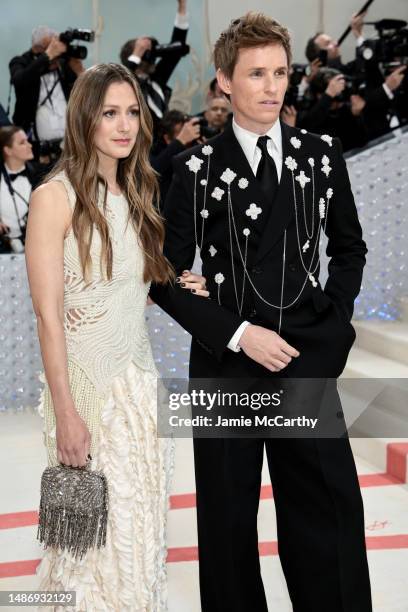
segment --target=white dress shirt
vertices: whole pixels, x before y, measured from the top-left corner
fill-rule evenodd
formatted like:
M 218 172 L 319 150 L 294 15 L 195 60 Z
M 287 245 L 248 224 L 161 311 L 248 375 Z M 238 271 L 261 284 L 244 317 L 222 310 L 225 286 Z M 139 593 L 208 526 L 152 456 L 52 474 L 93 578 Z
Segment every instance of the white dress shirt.
M 261 135 L 248 131 L 237 124 L 234 117 L 232 125 L 234 133 L 243 151 L 254 174 L 256 176 L 257 169 L 263 153 L 257 145 L 258 139 Z M 278 118 L 274 125 L 264 134 L 270 137 L 267 143 L 267 151 L 275 163 L 279 182 L 281 178 L 283 158 L 282 139 L 281 125 Z M 244 330 L 251 323 L 244 321 L 238 328 L 227 345 L 229 349 L 235 352 L 239 352 L 240 348 L 238 344 Z
M 31 184 L 28 178 L 24 176 L 19 176 L 13 181 L 12 186 L 15 191 L 14 200 L 10 193 L 8 186 L 3 176 L 1 176 L 0 189 L 0 221 L 11 229 L 8 234 L 9 239 L 18 238 L 21 234 L 19 224 L 23 219 L 28 210 L 28 203 L 31 193 Z M 18 170 L 12 172 L 5 164 L 6 172 L 16 174 L 25 169 L 24 165 Z
M 44 140 L 63 139 L 65 128 L 65 116 L 67 104 L 59 77 L 58 71 L 54 70 L 41 76 L 40 92 L 38 102 L 38 106 L 36 114 L 36 129 L 39 140 Z M 53 89 L 52 93 L 45 103 L 41 105 L 47 94 Z

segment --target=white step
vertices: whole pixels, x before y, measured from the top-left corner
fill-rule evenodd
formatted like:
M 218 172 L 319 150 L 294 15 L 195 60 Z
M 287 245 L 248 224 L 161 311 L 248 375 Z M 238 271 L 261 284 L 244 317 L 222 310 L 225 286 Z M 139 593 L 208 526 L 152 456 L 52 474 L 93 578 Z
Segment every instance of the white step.
M 399 302 L 400 316 L 401 321 L 408 323 L 408 296 L 406 297 L 400 298 Z
M 357 336 L 356 341 L 356 346 L 361 349 L 378 354 L 380 356 L 400 362 L 408 366 L 408 324 L 401 321 L 355 321 L 354 324 Z
M 351 351 L 344 371 L 341 377 L 356 378 L 408 378 L 408 364 L 402 363 L 395 359 L 383 356 L 362 348 L 358 346 L 354 346 Z

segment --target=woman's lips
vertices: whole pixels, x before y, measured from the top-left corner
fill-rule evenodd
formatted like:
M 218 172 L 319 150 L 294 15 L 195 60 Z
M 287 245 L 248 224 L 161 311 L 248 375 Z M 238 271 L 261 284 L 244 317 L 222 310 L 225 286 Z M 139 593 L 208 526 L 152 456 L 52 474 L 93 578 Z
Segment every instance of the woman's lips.
M 129 144 L 130 143 L 130 139 L 114 139 L 114 142 L 122 146 L 125 146 Z

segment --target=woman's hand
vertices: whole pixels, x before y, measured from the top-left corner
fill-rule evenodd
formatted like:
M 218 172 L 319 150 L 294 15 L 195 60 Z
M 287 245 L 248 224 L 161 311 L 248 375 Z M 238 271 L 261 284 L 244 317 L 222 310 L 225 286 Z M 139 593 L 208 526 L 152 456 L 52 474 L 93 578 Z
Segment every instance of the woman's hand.
M 68 412 L 60 413 L 56 420 L 57 459 L 61 463 L 67 466 L 78 467 L 83 467 L 86 465 L 91 443 L 91 435 L 84 421 L 75 410 Z
M 183 289 L 189 290 L 193 293 L 199 296 L 205 297 L 209 297 L 209 293 L 206 289 L 206 279 L 202 276 L 191 272 L 186 269 L 180 276 L 176 278 L 176 282 L 180 284 Z

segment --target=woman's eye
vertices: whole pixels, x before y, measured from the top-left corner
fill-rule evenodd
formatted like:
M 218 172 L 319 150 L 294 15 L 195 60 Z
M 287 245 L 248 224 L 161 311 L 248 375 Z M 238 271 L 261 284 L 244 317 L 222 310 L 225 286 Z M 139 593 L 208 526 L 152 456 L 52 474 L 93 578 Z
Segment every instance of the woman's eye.
M 137 109 L 133 109 L 131 112 L 132 115 L 134 116 L 138 116 L 140 115 L 140 111 Z
M 108 110 L 103 113 L 103 115 L 107 117 L 111 117 L 114 116 L 115 111 L 113 110 Z

